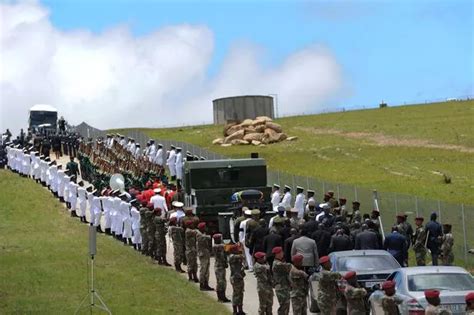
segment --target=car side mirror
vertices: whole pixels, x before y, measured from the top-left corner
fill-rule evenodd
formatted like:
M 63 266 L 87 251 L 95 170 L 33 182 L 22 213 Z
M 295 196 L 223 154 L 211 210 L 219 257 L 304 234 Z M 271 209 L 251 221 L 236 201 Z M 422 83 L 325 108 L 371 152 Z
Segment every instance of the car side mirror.
M 381 289 L 380 286 L 380 284 L 376 284 L 372 286 L 372 291 L 376 291 Z

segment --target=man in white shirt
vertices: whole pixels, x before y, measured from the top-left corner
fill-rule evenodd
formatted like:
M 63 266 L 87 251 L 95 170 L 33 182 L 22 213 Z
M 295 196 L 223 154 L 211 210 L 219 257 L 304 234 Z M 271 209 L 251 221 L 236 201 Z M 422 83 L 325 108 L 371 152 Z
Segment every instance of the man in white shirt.
M 169 169 L 170 174 L 171 178 L 172 181 L 176 180 L 176 155 L 175 146 L 173 145 L 171 145 L 171 149 L 170 149 L 168 157 L 166 163 Z
M 284 195 L 282 200 L 280 203 L 280 205 L 286 208 L 291 208 L 292 197 L 291 192 L 291 187 L 287 185 L 285 185 L 284 191 Z
M 271 196 L 271 200 L 272 206 L 273 211 L 277 211 L 277 209 L 281 201 L 280 190 L 280 186 L 277 184 L 273 184 L 272 192 Z
M 158 144 L 158 148 L 155 155 L 154 159 L 154 163 L 160 166 L 163 166 L 164 158 L 163 146 L 162 144 Z
M 298 210 L 298 219 L 302 219 L 304 217 L 305 197 L 303 191 L 304 193 L 304 188 L 300 186 L 297 186 L 297 194 L 295 200 L 294 208 Z
M 159 193 L 161 193 L 161 189 L 159 188 L 155 188 L 154 191 L 155 195 L 150 199 L 150 203 L 152 203 L 154 207 L 154 209 L 159 208 L 163 211 L 162 212 L 161 217 L 165 217 L 168 210 L 165 198 Z

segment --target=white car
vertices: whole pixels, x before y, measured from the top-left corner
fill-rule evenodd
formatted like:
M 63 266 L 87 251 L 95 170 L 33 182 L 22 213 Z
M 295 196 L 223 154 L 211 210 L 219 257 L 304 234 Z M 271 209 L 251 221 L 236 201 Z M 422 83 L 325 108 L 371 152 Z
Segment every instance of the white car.
M 450 310 L 453 315 L 458 315 L 465 314 L 465 298 L 466 294 L 474 290 L 474 279 L 470 273 L 461 267 L 447 266 L 424 266 L 420 267 L 415 267 L 401 268 L 393 272 L 387 279 L 395 281 L 396 285 L 396 295 L 402 299 L 403 303 L 399 305 L 399 313 L 402 315 L 420 315 L 425 314 L 425 309 L 428 304 L 424 295 L 424 291 L 430 289 L 435 289 L 440 291 L 441 307 Z M 372 315 L 384 314 L 380 302 L 385 292 L 378 290 L 369 297 L 370 309 Z

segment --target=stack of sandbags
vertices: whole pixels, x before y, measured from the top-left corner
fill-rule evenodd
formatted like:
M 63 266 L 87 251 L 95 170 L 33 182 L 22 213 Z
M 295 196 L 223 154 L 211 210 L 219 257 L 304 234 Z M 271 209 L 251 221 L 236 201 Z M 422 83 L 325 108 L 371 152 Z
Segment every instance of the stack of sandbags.
M 296 140 L 296 137 L 289 137 L 283 132 L 282 127 L 278 124 L 273 122 L 271 118 L 264 116 L 259 116 L 255 120 L 247 119 L 237 124 L 237 122 L 226 124 L 224 128 L 224 138 L 218 138 L 213 141 L 213 144 L 225 146 L 236 145 L 246 145 L 250 144 L 255 145 L 264 145 L 279 142 L 286 140 Z

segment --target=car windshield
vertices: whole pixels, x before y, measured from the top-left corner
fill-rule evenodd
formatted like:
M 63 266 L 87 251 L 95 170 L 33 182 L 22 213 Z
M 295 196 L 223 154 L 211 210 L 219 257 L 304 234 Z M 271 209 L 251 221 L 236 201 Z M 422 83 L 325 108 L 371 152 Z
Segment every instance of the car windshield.
M 474 289 L 474 281 L 472 277 L 467 274 L 445 273 L 438 273 L 434 274 L 422 274 L 412 275 L 408 276 L 408 285 L 409 291 L 423 291 L 429 289 L 433 289 L 453 291 L 466 291 Z
M 368 256 L 354 256 L 340 257 L 337 262 L 338 271 L 369 271 L 380 270 L 395 269 L 400 268 L 400 266 L 395 259 L 390 256 L 376 255 Z

